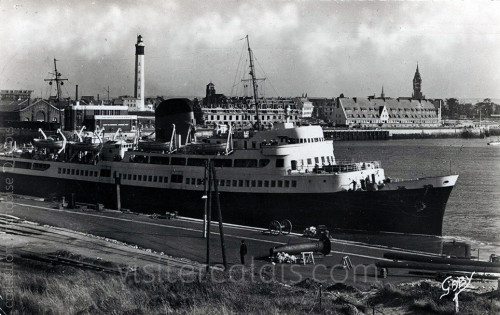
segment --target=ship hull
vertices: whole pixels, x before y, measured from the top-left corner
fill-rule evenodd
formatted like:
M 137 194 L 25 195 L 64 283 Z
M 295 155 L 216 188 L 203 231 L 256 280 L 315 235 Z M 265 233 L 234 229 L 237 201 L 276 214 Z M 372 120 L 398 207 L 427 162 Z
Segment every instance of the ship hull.
M 290 219 L 295 230 L 299 231 L 308 226 L 326 225 L 329 229 L 378 231 L 433 235 L 441 235 L 443 218 L 447 201 L 453 187 L 446 187 L 369 191 L 346 191 L 323 193 L 263 193 L 241 192 L 220 192 L 220 198 L 223 220 L 225 222 L 266 228 L 272 220 Z M 111 184 L 10 173 L 2 173 L 0 177 L 3 184 L 8 177 L 13 184 L 13 193 L 43 197 L 67 197 L 74 192 L 76 201 L 88 203 L 101 203 L 110 208 L 115 208 L 117 199 L 116 186 Z M 196 190 L 171 189 L 120 185 L 121 207 L 143 213 L 161 213 L 177 211 L 179 215 L 196 218 L 202 218 L 204 209 L 203 191 Z M 213 203 L 213 218 L 217 219 L 215 203 Z M 2 192 L 10 188 L 6 185 L 1 185 Z

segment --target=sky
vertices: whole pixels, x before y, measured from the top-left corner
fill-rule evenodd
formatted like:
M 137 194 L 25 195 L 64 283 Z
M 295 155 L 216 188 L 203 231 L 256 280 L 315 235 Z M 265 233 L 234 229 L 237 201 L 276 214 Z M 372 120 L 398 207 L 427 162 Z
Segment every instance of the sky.
M 98 1 L 0 0 L 0 89 L 32 89 L 36 97 L 47 97 L 54 89 L 45 82 L 53 70 L 53 58 L 57 59 L 58 71 L 68 80 L 63 88 L 63 96 L 75 97 L 75 85 L 79 84 L 79 94 L 106 97 L 109 85 L 110 97 L 134 94 L 135 37 L 141 33 L 145 46 L 145 96 L 203 96 L 208 82 L 214 82 L 218 93 L 229 95 L 242 95 L 241 83 L 248 59 L 244 37 L 248 34 L 256 62 L 256 76 L 267 79 L 260 83 L 264 96 L 298 96 L 306 93 L 310 96 L 322 97 L 379 95 L 383 85 L 386 96 L 399 97 L 412 95 L 412 80 L 418 63 L 423 82 L 422 91 L 427 98 L 500 98 L 500 1 L 403 2 L 311 1 L 218 1 L 196 0 Z

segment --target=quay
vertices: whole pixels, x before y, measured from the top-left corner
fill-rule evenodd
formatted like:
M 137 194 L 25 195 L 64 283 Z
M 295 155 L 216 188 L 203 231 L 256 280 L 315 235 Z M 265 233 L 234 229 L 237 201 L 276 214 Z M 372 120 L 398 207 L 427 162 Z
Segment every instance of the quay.
M 95 211 L 76 209 L 59 209 L 58 203 L 29 198 L 14 198 L 12 210 L 7 211 L 5 207 L 0 207 L 0 215 L 8 215 L 45 225 L 86 233 L 122 242 L 167 255 L 203 264 L 205 263 L 206 241 L 203 237 L 203 220 L 181 217 L 174 219 L 160 219 L 146 215 L 111 210 Z M 269 255 L 269 249 L 277 246 L 310 242 L 316 240 L 303 237 L 298 234 L 272 236 L 262 233 L 263 229 L 259 228 L 225 224 L 224 229 L 227 258 L 229 266 L 239 265 L 239 247 L 242 239 L 248 244 L 247 264 L 257 267 L 268 265 L 280 271 L 275 274 L 282 276 L 281 281 L 292 281 L 307 278 L 328 282 L 340 282 L 362 288 L 367 288 L 377 282 L 390 283 L 400 283 L 429 278 L 429 274 L 417 274 L 405 268 L 390 269 L 387 275 L 380 273 L 376 266 L 377 263 L 388 263 L 393 260 L 383 257 L 388 254 L 424 254 L 420 252 L 335 239 L 331 239 L 332 249 L 329 255 L 314 254 L 315 264 L 272 264 L 263 258 Z M 211 253 L 211 266 L 222 266 L 222 254 L 218 232 L 217 222 L 212 222 Z M 341 268 L 346 256 L 354 268 Z M 134 255 L 130 255 L 130 262 L 134 261 Z M 428 254 L 431 258 L 438 255 Z M 61 248 L 66 246 L 62 243 Z
M 326 139 L 337 141 L 341 141 L 364 140 L 386 140 L 390 138 L 389 130 L 344 130 L 328 129 L 324 129 L 323 131 Z

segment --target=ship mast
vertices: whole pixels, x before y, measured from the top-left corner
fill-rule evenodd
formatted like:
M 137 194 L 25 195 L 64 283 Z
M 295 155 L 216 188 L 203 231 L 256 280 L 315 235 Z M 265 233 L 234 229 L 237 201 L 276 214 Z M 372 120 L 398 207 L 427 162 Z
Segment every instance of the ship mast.
M 257 118 L 256 124 L 255 126 L 257 130 L 260 130 L 260 120 L 259 113 L 258 109 L 259 107 L 258 103 L 257 86 L 256 82 L 257 80 L 255 76 L 255 71 L 253 61 L 253 56 L 251 48 L 250 48 L 248 35 L 246 36 L 247 42 L 249 55 L 250 63 L 250 73 L 252 80 L 253 91 L 255 106 L 255 111 Z
M 59 123 L 62 129 L 63 124 L 62 123 L 62 116 L 60 103 L 61 91 L 61 85 L 65 85 L 63 81 L 67 81 L 69 79 L 65 79 L 61 78 L 60 79 L 61 73 L 59 73 L 57 69 L 57 65 L 56 63 L 57 61 L 54 57 L 54 74 L 53 72 L 54 78 L 50 79 L 44 79 L 44 81 L 48 81 L 50 86 L 51 85 L 52 85 L 54 80 L 56 83 L 56 93 L 57 93 L 56 97 L 56 101 L 58 105 L 59 117 Z

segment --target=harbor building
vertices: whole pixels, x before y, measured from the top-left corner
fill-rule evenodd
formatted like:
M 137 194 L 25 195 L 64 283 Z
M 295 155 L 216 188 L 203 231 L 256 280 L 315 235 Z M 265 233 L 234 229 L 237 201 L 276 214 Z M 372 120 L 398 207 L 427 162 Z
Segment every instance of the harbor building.
M 0 90 L 0 100 L 20 101 L 23 100 L 30 99 L 33 92 L 33 90 Z
M 252 125 L 257 122 L 255 103 L 254 99 L 250 97 L 227 97 L 222 94 L 217 94 L 214 83 L 210 82 L 206 88 L 206 95 L 202 103 L 203 121 L 207 124 L 231 124 L 238 127 L 243 127 Z M 311 103 L 304 94 L 303 97 L 289 98 L 259 98 L 258 101 L 260 122 L 262 126 L 268 127 L 272 126 L 274 122 L 285 122 L 286 120 L 296 123 L 312 117 L 313 109 L 312 101 Z
M 331 119 L 337 126 L 362 127 L 373 127 L 406 128 L 410 127 L 427 128 L 437 127 L 441 126 L 441 100 L 417 100 L 409 98 L 357 98 L 337 97 Z
M 345 97 L 341 94 L 329 108 L 325 112 L 330 114 L 330 121 L 337 126 L 342 126 L 368 128 L 378 127 L 397 128 L 433 128 L 442 126 L 441 109 L 443 105 L 443 100 L 437 99 L 434 100 L 426 99 L 422 92 L 422 79 L 417 65 L 413 80 L 413 92 L 412 97 L 404 97 L 394 98 L 386 97 L 383 85 L 380 97 L 371 96 L 367 98 Z M 322 102 L 325 104 L 332 104 L 328 102 Z
M 66 112 L 67 130 L 78 130 L 85 126 L 88 131 L 92 131 L 97 128 L 95 127 L 104 128 L 104 132 L 116 132 L 120 128 L 123 132 L 134 131 L 137 124 L 137 115 L 129 115 L 127 106 L 107 105 L 83 105 L 78 101 Z

